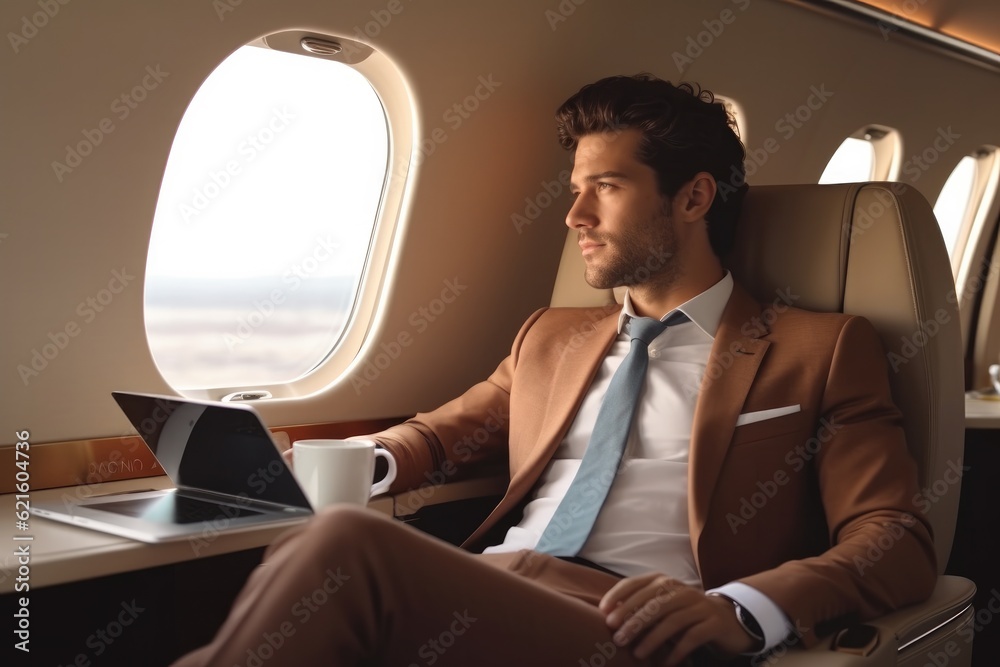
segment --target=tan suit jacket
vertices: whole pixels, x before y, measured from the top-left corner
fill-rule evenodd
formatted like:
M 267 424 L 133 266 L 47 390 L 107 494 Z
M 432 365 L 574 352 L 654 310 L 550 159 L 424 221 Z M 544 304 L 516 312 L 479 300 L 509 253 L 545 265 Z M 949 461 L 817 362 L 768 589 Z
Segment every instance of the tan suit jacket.
M 907 452 L 898 412 L 891 398 L 883 349 L 874 328 L 861 317 L 761 307 L 737 284 L 722 316 L 694 411 L 689 460 L 688 518 L 692 547 L 705 589 L 739 579 L 768 595 L 797 627 L 808 645 L 816 639 L 816 626 L 853 613 L 865 619 L 928 597 L 937 576 L 929 525 L 912 501 L 918 493 L 915 464 Z M 400 469 L 392 491 L 426 486 L 429 479 L 469 477 L 507 457 L 511 479 L 505 497 L 465 545 L 476 545 L 487 531 L 516 523 L 522 506 L 567 431 L 605 355 L 616 337 L 619 306 L 602 309 L 544 309 L 533 314 L 517 335 L 510 354 L 489 378 L 443 406 L 373 437 L 396 457 Z M 799 404 L 799 412 L 736 426 L 739 415 Z

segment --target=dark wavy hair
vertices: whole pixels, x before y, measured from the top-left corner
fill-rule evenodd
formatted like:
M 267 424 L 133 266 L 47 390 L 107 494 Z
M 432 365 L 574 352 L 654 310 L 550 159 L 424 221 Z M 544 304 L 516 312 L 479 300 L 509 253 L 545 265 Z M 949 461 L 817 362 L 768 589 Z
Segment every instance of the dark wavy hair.
M 637 158 L 656 172 L 660 192 L 670 198 L 698 172 L 709 172 L 718 184 L 715 198 L 706 216 L 709 239 L 714 253 L 722 259 L 732 247 L 739 210 L 745 191 L 745 149 L 738 136 L 734 118 L 714 95 L 696 84 L 683 82 L 675 85 L 645 73 L 632 76 L 612 76 L 585 86 L 565 102 L 556 113 L 558 137 L 561 145 L 568 150 L 575 150 L 581 137 L 633 128 L 642 132 Z

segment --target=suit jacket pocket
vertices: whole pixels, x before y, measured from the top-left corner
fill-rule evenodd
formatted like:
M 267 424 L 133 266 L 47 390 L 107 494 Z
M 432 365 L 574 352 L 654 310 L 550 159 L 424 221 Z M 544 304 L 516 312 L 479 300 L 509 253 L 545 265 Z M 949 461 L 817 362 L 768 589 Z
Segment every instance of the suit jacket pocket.
M 794 440 L 797 436 L 803 443 L 811 436 L 808 431 L 810 422 L 809 416 L 804 412 L 800 411 L 735 427 L 731 446 L 738 446 L 770 440 L 790 438 Z

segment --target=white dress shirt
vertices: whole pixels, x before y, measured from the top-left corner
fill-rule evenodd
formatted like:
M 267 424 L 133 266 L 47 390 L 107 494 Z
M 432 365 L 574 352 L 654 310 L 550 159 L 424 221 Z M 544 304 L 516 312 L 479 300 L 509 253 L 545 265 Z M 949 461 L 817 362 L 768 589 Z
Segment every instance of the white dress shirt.
M 658 571 L 694 587 L 702 586 L 692 553 L 687 515 L 687 474 L 692 422 L 698 392 L 718 326 L 733 289 L 733 279 L 728 272 L 722 280 L 675 309 L 684 312 L 691 321 L 670 327 L 650 342 L 647 377 L 619 471 L 579 556 L 626 576 Z M 534 548 L 578 470 L 610 380 L 631 348 L 628 320 L 636 316 L 627 292 L 618 326 L 619 334 L 601 365 L 566 436 L 543 472 L 519 524 L 510 528 L 501 544 L 486 548 L 484 554 Z M 719 592 L 739 602 L 761 624 L 767 649 L 786 638 L 791 627 L 783 613 L 768 597 L 744 583 L 730 583 L 709 592 Z

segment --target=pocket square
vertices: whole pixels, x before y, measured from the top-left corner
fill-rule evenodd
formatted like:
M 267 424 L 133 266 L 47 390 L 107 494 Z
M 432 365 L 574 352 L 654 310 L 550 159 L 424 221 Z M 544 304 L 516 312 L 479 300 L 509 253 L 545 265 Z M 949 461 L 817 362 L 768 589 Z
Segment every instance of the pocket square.
M 740 414 L 736 423 L 737 427 L 743 425 L 749 424 L 799 412 L 801 409 L 800 404 L 796 404 L 788 406 Z

